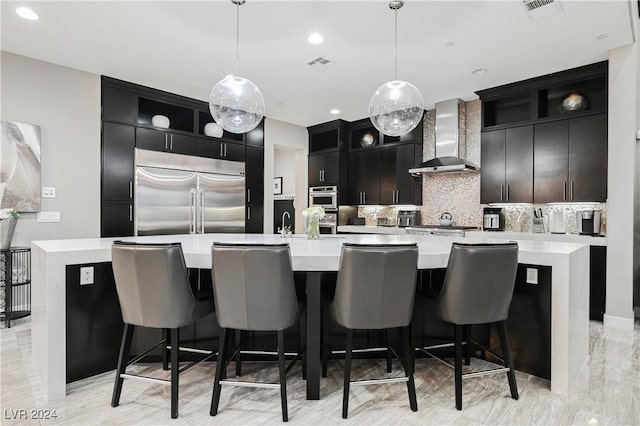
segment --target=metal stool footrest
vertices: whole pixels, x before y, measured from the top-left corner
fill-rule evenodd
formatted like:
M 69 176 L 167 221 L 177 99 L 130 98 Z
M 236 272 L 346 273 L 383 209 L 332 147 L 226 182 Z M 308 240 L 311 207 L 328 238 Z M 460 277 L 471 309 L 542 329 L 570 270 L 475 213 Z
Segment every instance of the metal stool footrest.
M 434 354 L 430 350 L 454 347 L 454 343 L 443 343 L 445 344 L 440 344 L 416 348 L 417 351 L 420 351 L 433 358 L 445 365 L 453 369 L 456 367 L 453 364 L 445 359 Z M 487 375 L 503 373 L 510 371 L 509 367 L 499 367 L 493 369 L 474 372 L 466 373 L 461 374 L 463 379 Z M 491 353 L 495 357 L 504 364 L 504 360 L 494 352 L 475 341 L 469 338 L 469 342 L 462 342 L 462 346 L 472 343 L 484 351 Z

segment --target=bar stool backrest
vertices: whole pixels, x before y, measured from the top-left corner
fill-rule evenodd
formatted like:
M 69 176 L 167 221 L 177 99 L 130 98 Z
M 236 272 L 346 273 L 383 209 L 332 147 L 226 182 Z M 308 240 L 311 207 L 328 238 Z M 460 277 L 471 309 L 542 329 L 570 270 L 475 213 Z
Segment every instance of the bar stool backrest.
M 453 243 L 450 254 L 443 289 L 437 300 L 438 313 L 441 319 L 459 325 L 488 323 L 502 321 L 507 318 L 514 289 L 518 259 L 518 246 L 515 242 L 492 244 L 473 244 Z
M 181 245 L 180 243 L 158 244 L 146 244 L 116 241 L 112 246 L 112 263 L 117 292 L 124 322 L 133 325 L 160 328 L 177 328 L 189 324 L 195 320 L 196 299 L 191 290 Z
M 350 329 L 382 329 L 408 326 L 411 320 L 415 294 L 417 270 L 418 249 L 416 243 L 400 245 L 381 245 L 343 244 L 334 300 L 332 306 L 334 317 L 339 324 Z
M 220 326 L 225 328 L 260 331 L 280 331 L 290 327 L 295 323 L 298 306 L 293 275 L 289 244 L 238 244 L 214 243 L 212 249 L 212 277 L 216 316 Z

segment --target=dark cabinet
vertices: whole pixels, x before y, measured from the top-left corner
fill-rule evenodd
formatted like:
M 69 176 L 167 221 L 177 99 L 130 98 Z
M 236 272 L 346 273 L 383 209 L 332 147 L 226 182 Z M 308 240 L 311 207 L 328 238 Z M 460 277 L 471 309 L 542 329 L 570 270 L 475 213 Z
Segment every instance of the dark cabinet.
M 245 166 L 246 186 L 246 220 L 245 231 L 248 233 L 263 233 L 264 211 L 264 150 L 261 148 L 246 146 L 246 162 Z
M 101 233 L 102 237 L 115 237 L 132 236 L 134 235 L 133 212 L 133 202 L 111 201 L 103 201 L 102 203 L 101 216 Z
M 523 126 L 506 129 L 483 132 L 481 138 L 481 203 L 513 202 L 522 203 L 531 203 L 533 199 L 533 126 Z
M 134 163 L 135 127 L 124 125 L 107 122 L 104 121 L 102 131 L 102 157 L 103 161 L 102 174 L 102 198 L 105 200 L 133 200 Z
M 264 118 L 259 125 L 255 128 L 247 133 L 246 134 L 246 144 L 255 146 L 260 147 L 264 147 Z
M 339 151 L 328 152 L 328 153 L 309 155 L 308 166 L 308 186 L 337 185 L 339 180 Z
M 408 170 L 420 162 L 421 152 L 421 146 L 413 144 L 403 144 L 392 147 L 380 149 L 380 204 L 384 205 L 401 204 L 422 204 L 422 199 L 421 178 L 415 178 L 408 173 Z
M 189 155 L 195 155 L 197 151 L 196 141 L 195 137 L 167 132 L 151 129 L 138 127 L 136 130 L 136 147 L 142 149 L 166 152 Z
M 535 182 L 534 195 L 534 202 L 539 203 L 570 201 L 594 202 L 606 201 L 607 169 L 607 113 L 535 125 L 535 135 L 534 178 Z
M 358 205 L 363 205 L 380 204 L 380 150 L 374 149 L 370 150 L 355 151 L 350 154 L 349 165 L 349 199 L 351 204 Z
M 136 108 L 137 102 L 137 96 L 130 92 L 108 86 L 103 86 L 102 93 L 102 119 L 108 121 L 112 121 L 135 125 L 137 112 Z
M 245 161 L 245 146 L 240 144 L 225 142 L 215 139 L 211 139 L 197 138 L 197 156 L 206 157 L 218 159 L 222 159 L 232 161 Z

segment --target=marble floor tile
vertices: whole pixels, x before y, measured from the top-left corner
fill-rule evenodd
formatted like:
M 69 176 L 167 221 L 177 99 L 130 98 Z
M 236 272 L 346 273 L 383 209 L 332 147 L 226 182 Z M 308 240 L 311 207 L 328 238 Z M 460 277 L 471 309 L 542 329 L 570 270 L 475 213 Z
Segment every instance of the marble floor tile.
M 287 378 L 289 419 L 291 424 L 334 425 L 344 424 L 471 425 L 640 425 L 640 323 L 630 332 L 606 329 L 598 322 L 590 323 L 590 356 L 569 396 L 551 394 L 549 381 L 520 372 L 516 373 L 520 399 L 511 399 L 506 375 L 501 374 L 463 380 L 463 411 L 455 410 L 453 371 L 432 359 L 417 359 L 415 378 L 418 412 L 410 411 L 406 383 L 351 387 L 349 397 L 349 419 L 341 419 L 343 372 L 337 362 L 330 362 L 327 377 L 321 381 L 321 401 L 307 401 L 299 363 L 292 369 Z M 13 323 L 12 329 L 0 329 L 1 384 L 0 397 L 2 425 L 212 425 L 281 424 L 279 391 L 270 389 L 256 389 L 224 386 L 217 416 L 209 416 L 215 362 L 202 363 L 180 376 L 180 417 L 174 420 L 169 419 L 170 391 L 168 386 L 125 380 L 120 405 L 113 409 L 110 404 L 115 371 L 74 382 L 68 386 L 67 397 L 64 401 L 47 401 L 31 356 L 31 337 L 29 318 Z M 353 360 L 353 379 L 403 376 L 403 370 L 399 362 L 394 361 L 392 374 L 386 373 L 384 360 Z M 242 379 L 278 383 L 278 371 L 275 364 L 244 362 Z M 9 409 L 42 409 L 55 410 L 57 417 L 52 419 L 12 419 Z M 159 364 L 139 364 L 129 371 L 161 378 L 169 377 Z M 471 368 L 489 368 L 488 363 L 473 358 Z M 229 378 L 234 379 L 234 364 L 228 370 Z

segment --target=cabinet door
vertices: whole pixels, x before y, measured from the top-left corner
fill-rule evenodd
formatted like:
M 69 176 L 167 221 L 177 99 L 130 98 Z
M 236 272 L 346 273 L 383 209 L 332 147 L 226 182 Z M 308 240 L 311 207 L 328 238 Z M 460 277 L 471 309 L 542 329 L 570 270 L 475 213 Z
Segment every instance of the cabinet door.
M 350 197 L 351 203 L 356 205 L 361 204 L 380 204 L 380 150 L 365 150 L 351 153 L 350 158 L 349 179 Z
M 134 127 L 106 122 L 104 122 L 102 132 L 102 198 L 105 200 L 131 200 L 133 196 L 134 160 L 135 134 Z
M 507 202 L 524 203 L 533 203 L 533 126 L 524 126 L 505 130 L 505 197 Z
M 118 89 L 106 86 L 102 89 L 102 116 L 103 120 L 114 121 L 130 124 L 135 124 L 137 98 L 135 94 Z
M 505 175 L 505 130 L 494 130 L 496 131 L 483 132 L 481 136 L 481 203 L 485 204 L 505 201 L 504 189 Z
M 422 145 L 410 144 L 402 144 L 393 149 L 397 151 L 396 158 L 396 174 L 395 178 L 396 186 L 396 204 L 411 204 L 422 205 L 422 178 L 413 177 L 407 170 L 414 167 L 421 162 L 422 154 Z M 381 203 L 384 204 L 382 201 L 382 180 L 381 183 Z
M 231 161 L 245 161 L 245 146 L 239 144 L 223 142 L 223 159 Z
M 246 227 L 245 232 L 250 233 L 263 233 L 264 199 L 264 149 L 246 146 L 246 170 L 245 174 L 246 178 Z
M 168 135 L 166 132 L 143 128 L 136 128 L 136 147 L 142 149 L 157 151 L 168 151 L 169 145 L 169 140 Z
M 561 202 L 567 200 L 568 156 L 568 121 L 564 120 L 536 125 L 534 131 L 534 203 Z
M 101 237 L 114 237 L 133 236 L 134 231 L 133 220 L 133 204 L 130 202 L 119 202 L 103 201 L 101 213 Z
M 196 139 L 191 136 L 182 135 L 178 134 L 168 134 L 169 140 L 169 151 L 173 153 L 188 155 L 196 155 L 197 150 Z
M 203 157 L 213 158 L 218 159 L 222 158 L 222 141 L 214 139 L 197 138 L 197 155 Z
M 571 119 L 569 123 L 569 194 L 566 199 L 573 201 L 606 201 L 607 195 L 607 114 L 602 114 Z
M 387 148 L 383 149 L 380 149 L 380 203 L 383 205 L 387 205 L 396 204 L 395 195 L 395 191 L 397 190 L 398 160 L 398 149 L 394 148 Z
M 337 185 L 339 176 L 338 152 L 331 152 L 323 154 L 309 155 L 308 172 L 308 182 L 309 186 Z

